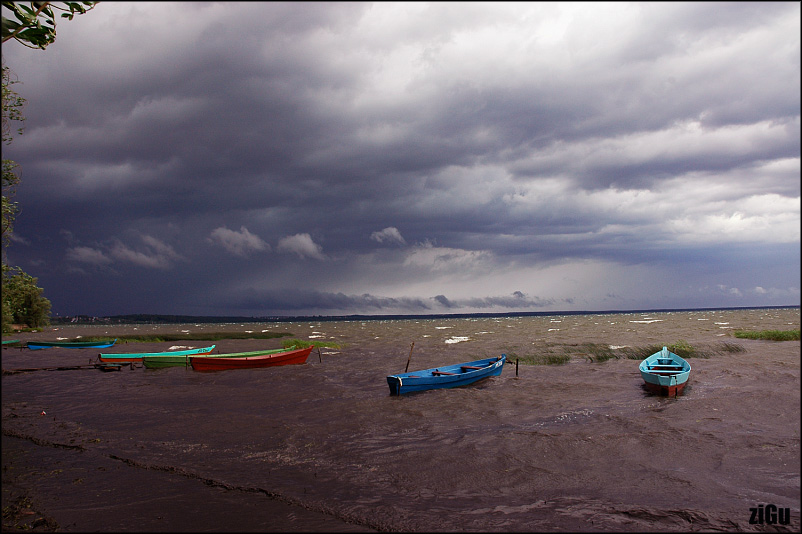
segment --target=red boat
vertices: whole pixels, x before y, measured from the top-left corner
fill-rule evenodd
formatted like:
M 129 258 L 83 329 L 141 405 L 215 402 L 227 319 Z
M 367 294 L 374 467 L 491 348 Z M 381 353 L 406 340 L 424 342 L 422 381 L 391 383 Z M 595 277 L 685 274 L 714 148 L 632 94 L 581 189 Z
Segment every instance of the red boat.
M 197 371 L 210 371 L 236 369 L 266 367 L 293 364 L 304 364 L 314 347 L 312 346 L 306 348 L 272 354 L 267 354 L 250 357 L 229 358 L 217 356 L 213 357 L 191 356 L 190 361 L 193 369 Z

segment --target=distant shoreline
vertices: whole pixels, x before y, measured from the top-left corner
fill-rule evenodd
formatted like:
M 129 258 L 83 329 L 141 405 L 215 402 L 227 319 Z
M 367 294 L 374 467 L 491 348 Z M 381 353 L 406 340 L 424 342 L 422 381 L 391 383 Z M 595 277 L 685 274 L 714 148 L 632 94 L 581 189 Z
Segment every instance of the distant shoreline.
M 745 310 L 761 310 L 800 308 L 800 304 L 780 306 L 711 307 L 699 308 L 639 309 L 627 310 L 542 311 L 522 312 L 490 312 L 441 314 L 399 314 L 377 315 L 360 314 L 344 315 L 257 316 L 205 316 L 154 314 L 132 314 L 97 317 L 83 315 L 71 316 L 60 316 L 51 318 L 51 325 L 78 324 L 162 324 L 197 323 L 237 323 L 332 321 L 352 321 L 424 319 L 463 318 L 490 318 L 544 316 L 626 314 L 637 313 L 697 312 L 716 311 Z

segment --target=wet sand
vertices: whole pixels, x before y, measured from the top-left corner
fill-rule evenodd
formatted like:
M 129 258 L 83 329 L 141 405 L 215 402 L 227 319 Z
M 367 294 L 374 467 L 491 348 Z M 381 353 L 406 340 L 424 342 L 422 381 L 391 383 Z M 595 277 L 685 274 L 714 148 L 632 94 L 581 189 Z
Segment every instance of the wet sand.
M 505 318 L 207 325 L 63 327 L 18 338 L 45 339 L 163 329 L 178 331 L 286 331 L 302 339 L 332 341 L 343 347 L 314 352 L 305 365 L 200 374 L 183 368 L 152 370 L 138 368 L 106 373 L 91 369 L 3 374 L 3 530 L 36 523 L 35 530 L 128 532 L 135 531 L 323 532 L 398 531 L 799 531 L 800 522 L 800 343 L 744 340 L 731 337 L 732 329 L 799 329 L 799 308 L 791 309 Z M 410 370 L 498 355 L 570 354 L 566 365 L 520 365 L 508 364 L 502 375 L 468 387 L 391 397 L 384 377 L 403 370 L 414 342 Z M 633 348 L 681 341 L 706 350 L 710 357 L 689 359 L 694 369 L 684 395 L 674 400 L 645 392 L 635 359 L 590 360 L 585 343 Z M 2 349 L 2 370 L 88 364 L 98 350 L 52 349 L 38 351 Z M 789 525 L 750 524 L 751 508 L 764 504 L 791 509 Z M 279 347 L 278 340 L 222 340 L 217 347 L 223 352 Z M 173 342 L 117 345 L 102 352 L 166 350 Z M 739 345 L 740 352 L 725 351 L 724 344 Z M 207 341 L 180 344 L 205 347 Z

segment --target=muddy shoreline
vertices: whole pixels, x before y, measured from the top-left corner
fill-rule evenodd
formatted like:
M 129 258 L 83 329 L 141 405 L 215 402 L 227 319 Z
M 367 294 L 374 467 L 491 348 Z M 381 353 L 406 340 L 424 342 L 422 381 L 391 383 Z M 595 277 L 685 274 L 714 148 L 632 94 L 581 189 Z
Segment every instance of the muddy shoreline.
M 303 365 L 248 372 L 195 373 L 190 370 L 44 371 L 3 376 L 3 489 L 4 531 L 26 524 L 39 531 L 349 531 L 690 531 L 695 530 L 796 531 L 799 527 L 800 343 L 742 340 L 726 335 L 731 328 L 798 329 L 799 309 L 780 313 L 643 314 L 626 317 L 598 316 L 507 320 L 268 325 L 290 331 L 298 338 L 336 340 L 343 348 L 326 350 Z M 411 368 L 468 360 L 503 351 L 524 355 L 545 350 L 575 354 L 587 343 L 621 346 L 682 340 L 701 347 L 734 342 L 744 350 L 694 360 L 691 381 L 680 399 L 665 399 L 645 393 L 634 360 L 591 361 L 574 355 L 565 365 L 535 365 L 507 366 L 501 376 L 470 387 L 390 397 L 384 376 L 403 369 L 412 339 L 416 343 Z M 750 509 L 763 503 L 790 508 L 790 525 L 750 524 Z M 37 364 L 85 361 L 87 352 L 49 349 L 35 356 Z M 30 366 L 33 352 L 3 349 L 3 370 Z M 282 340 L 222 340 L 224 351 L 250 350 Z M 137 350 L 155 350 L 164 344 L 137 344 Z

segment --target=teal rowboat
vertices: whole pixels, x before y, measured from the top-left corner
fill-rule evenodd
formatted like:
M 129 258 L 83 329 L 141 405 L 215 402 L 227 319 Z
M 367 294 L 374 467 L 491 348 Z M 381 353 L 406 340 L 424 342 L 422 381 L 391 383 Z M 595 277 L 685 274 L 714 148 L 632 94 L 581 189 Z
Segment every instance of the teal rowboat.
M 176 355 L 161 355 L 157 356 L 146 356 L 141 359 L 145 367 L 151 369 L 178 366 L 191 366 L 190 357 L 199 355 L 186 355 L 182 356 Z M 211 358 L 243 358 L 274 354 L 295 350 L 294 348 L 284 348 L 280 349 L 262 350 L 256 351 L 235 353 L 207 354 L 201 356 Z
M 205 355 L 211 353 L 217 345 L 213 345 L 206 347 L 194 349 L 143 353 L 121 353 L 117 354 L 107 353 L 100 353 L 98 356 L 101 362 L 117 363 L 140 362 L 146 357 L 184 357 L 188 355 Z
M 682 393 L 687 383 L 691 369 L 690 363 L 664 347 L 661 351 L 653 354 L 640 363 L 639 369 L 647 389 L 654 393 L 676 397 Z
M 116 337 L 113 341 L 89 342 L 66 342 L 62 341 L 40 342 L 28 341 L 26 345 L 28 349 L 35 350 L 44 349 L 53 347 L 64 348 L 107 348 L 113 346 L 117 341 Z
M 433 389 L 457 387 L 467 385 L 492 376 L 499 376 L 502 372 L 506 359 L 506 353 L 499 357 L 479 360 L 457 364 L 387 376 L 387 381 L 392 395 L 399 395 L 411 392 Z

